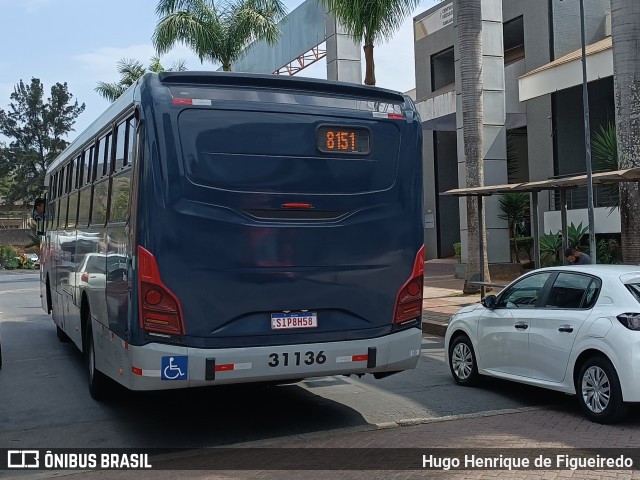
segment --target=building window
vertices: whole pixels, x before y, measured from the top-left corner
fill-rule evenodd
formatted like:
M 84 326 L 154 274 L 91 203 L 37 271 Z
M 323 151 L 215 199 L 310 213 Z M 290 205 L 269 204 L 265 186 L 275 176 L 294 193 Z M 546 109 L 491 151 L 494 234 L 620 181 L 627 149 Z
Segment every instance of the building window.
M 455 83 L 455 74 L 454 51 L 454 47 L 449 48 L 431 56 L 431 83 L 432 93 L 447 86 Z
M 524 31 L 524 26 L 523 17 L 520 16 L 503 24 L 504 61 L 505 65 L 511 64 L 525 58 Z

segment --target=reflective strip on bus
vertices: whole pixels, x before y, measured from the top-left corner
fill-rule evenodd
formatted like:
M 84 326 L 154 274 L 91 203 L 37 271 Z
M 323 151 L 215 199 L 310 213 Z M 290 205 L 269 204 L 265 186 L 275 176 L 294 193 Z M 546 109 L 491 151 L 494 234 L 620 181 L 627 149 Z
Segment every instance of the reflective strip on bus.
M 226 364 L 220 364 L 215 366 L 215 371 L 218 372 L 230 371 L 239 370 L 245 370 L 252 369 L 252 365 L 251 361 L 246 363 Z
M 403 114 L 392 113 L 388 113 L 372 112 L 373 117 L 378 118 L 385 118 L 390 119 L 401 120 L 405 119 Z
M 363 355 L 341 356 L 336 357 L 336 363 L 344 363 L 357 362 L 368 361 L 368 355 L 366 354 L 361 354 Z
M 178 98 L 173 98 L 172 103 L 174 105 L 182 105 L 205 106 L 211 106 L 213 102 L 209 99 L 200 99 Z
M 159 370 L 155 370 L 143 369 L 133 366 L 130 368 L 132 369 L 132 373 L 139 376 L 151 377 L 155 377 L 159 378 L 161 375 L 161 371 Z

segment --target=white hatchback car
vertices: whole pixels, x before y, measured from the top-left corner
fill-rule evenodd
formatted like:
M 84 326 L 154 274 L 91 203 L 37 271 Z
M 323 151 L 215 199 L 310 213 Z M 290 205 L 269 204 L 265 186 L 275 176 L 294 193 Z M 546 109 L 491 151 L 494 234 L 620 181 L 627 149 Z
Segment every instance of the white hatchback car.
M 576 395 L 587 417 L 599 423 L 610 423 L 623 419 L 629 408 L 628 402 L 640 402 L 640 266 L 608 265 L 587 265 L 539 269 L 516 280 L 498 294 L 485 297 L 481 303 L 463 308 L 450 319 L 445 339 L 445 355 L 455 381 L 461 385 L 472 385 L 483 375 L 514 381 Z

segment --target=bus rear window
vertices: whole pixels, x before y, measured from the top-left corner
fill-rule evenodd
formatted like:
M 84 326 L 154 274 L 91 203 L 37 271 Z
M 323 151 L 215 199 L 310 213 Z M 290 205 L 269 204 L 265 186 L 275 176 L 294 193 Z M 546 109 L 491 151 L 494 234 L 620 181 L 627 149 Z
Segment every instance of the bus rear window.
M 276 112 L 228 111 L 205 109 L 186 109 L 180 113 L 178 121 L 184 166 L 188 180 L 195 185 L 242 192 L 305 193 L 319 194 L 360 193 L 390 189 L 395 182 L 400 144 L 400 127 L 396 123 L 371 120 Z M 354 132 L 354 146 L 357 139 L 366 144 L 360 151 L 342 151 L 338 149 L 319 148 L 318 135 L 328 124 L 334 131 L 347 132 Z

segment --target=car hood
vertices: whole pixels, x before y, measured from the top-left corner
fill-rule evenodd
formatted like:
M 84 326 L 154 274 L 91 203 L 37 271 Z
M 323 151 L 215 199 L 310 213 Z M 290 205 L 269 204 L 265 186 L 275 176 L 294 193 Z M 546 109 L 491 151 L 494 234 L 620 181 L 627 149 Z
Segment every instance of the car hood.
M 461 309 L 456 313 L 458 314 L 463 314 L 472 312 L 483 306 L 479 303 L 475 304 L 474 304 L 466 306 Z

